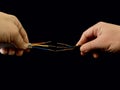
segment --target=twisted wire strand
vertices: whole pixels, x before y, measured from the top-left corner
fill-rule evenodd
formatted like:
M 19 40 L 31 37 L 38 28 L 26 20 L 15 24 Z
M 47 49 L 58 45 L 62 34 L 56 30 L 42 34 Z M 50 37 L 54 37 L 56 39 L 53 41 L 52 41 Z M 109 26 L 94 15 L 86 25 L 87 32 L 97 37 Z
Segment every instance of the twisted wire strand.
M 64 43 L 59 43 L 59 42 L 55 44 L 57 45 L 52 45 L 51 41 L 48 41 L 46 42 L 32 43 L 27 47 L 32 48 L 39 49 L 43 50 L 50 51 L 58 52 L 63 51 L 73 50 L 75 47 L 76 46 L 72 46 Z

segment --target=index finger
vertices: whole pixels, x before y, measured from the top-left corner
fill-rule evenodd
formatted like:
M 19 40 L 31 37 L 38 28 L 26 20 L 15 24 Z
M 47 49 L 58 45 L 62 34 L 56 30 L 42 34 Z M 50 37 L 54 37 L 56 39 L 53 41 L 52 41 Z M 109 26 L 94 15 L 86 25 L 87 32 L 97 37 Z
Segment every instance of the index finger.
M 29 43 L 29 40 L 26 32 L 21 23 L 16 16 L 10 15 L 10 16 L 15 24 L 17 25 L 18 29 L 20 34 L 23 39 L 24 42 Z
M 89 28 L 85 31 L 83 33 L 80 39 L 76 45 L 77 46 L 79 46 L 83 44 L 92 40 L 96 38 L 98 34 L 97 34 L 99 29 L 101 29 L 96 25 L 93 26 Z

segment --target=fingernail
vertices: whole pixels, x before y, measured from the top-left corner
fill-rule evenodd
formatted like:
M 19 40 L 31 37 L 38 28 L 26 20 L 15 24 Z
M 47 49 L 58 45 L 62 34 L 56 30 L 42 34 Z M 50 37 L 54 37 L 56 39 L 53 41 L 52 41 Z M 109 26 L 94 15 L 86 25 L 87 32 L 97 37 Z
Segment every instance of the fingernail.
M 7 54 L 7 51 L 2 49 L 0 49 L 0 53 L 3 54 Z
M 99 56 L 98 54 L 93 54 L 93 56 L 96 60 Z
M 15 54 L 15 50 L 11 49 L 8 50 L 8 55 L 14 55 Z
M 79 46 L 79 42 L 77 42 L 76 46 Z
M 82 51 L 81 54 L 83 57 L 85 55 Z
M 1 48 L 0 51 L 1 55 L 3 52 Z

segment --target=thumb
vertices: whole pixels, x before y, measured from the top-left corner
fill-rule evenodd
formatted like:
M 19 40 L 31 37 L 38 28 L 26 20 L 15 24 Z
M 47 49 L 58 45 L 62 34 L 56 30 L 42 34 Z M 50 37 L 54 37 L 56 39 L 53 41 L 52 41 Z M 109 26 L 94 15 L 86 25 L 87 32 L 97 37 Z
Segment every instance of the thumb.
M 13 40 L 15 41 L 13 41 L 16 48 L 21 49 L 27 49 L 28 47 L 28 43 L 24 42 L 24 41 L 21 35 L 20 34 Z

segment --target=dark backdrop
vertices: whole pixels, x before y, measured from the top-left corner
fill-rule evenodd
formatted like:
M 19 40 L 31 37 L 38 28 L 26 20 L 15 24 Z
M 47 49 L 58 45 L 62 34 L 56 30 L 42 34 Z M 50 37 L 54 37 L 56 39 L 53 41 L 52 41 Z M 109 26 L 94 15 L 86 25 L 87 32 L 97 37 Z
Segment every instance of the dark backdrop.
M 77 2 L 75 1 L 48 1 L 28 0 L 1 0 L 0 3 L 0 11 L 1 11 L 15 15 L 21 22 L 23 26 L 28 34 L 30 42 L 35 42 L 46 41 L 50 40 L 50 41 L 67 43 L 73 45 L 75 45 L 79 39 L 83 31 L 85 30 L 96 23 L 100 21 L 103 21 L 112 23 L 116 24 L 120 24 L 120 19 L 119 8 L 117 4 L 113 2 L 111 4 L 106 1 L 89 1 L 81 0 Z M 88 55 L 84 57 L 80 56 L 79 51 L 80 50 L 76 50 L 70 51 L 57 53 L 49 52 L 38 50 L 34 50 L 32 49 L 30 53 L 26 53 L 21 57 L 12 56 L 0 55 L 0 62 L 7 64 L 11 63 L 20 64 L 18 63 L 25 64 L 38 64 L 38 65 L 42 63 L 66 63 L 87 64 L 92 64 L 99 63 L 106 64 L 119 62 L 118 61 L 116 57 L 115 59 L 116 55 L 103 55 L 98 59 L 97 60 L 93 59 L 90 55 Z M 117 55 L 118 58 L 120 56 L 118 55 Z

